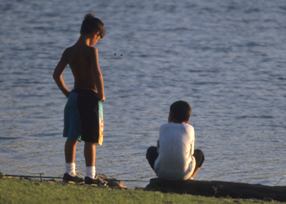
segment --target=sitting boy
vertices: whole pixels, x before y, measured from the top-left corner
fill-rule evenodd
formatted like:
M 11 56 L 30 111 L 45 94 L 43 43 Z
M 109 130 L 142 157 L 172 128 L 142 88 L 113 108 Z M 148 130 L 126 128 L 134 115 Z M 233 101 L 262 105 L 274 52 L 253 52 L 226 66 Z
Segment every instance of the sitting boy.
M 159 178 L 171 180 L 185 180 L 194 179 L 204 161 L 204 155 L 202 151 L 194 148 L 195 138 L 194 128 L 188 123 L 191 113 L 191 106 L 187 102 L 183 101 L 177 101 L 171 105 L 169 115 L 169 119 L 167 124 L 163 124 L 160 128 L 160 133 L 158 142 L 157 147 L 152 146 L 147 149 L 146 157 L 151 167 L 155 172 Z

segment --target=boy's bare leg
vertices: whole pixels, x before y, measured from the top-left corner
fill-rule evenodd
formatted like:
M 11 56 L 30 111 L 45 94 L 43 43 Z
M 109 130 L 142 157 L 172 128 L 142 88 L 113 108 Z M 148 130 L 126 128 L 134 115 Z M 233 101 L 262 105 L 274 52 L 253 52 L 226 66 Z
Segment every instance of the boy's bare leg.
M 94 179 L 96 174 L 96 143 L 86 142 L 85 141 L 84 152 L 86 164 L 86 176 L 90 178 Z
M 84 150 L 84 154 L 86 163 L 86 166 L 96 166 L 96 143 L 85 142 Z
M 78 177 L 76 177 L 76 150 L 77 140 L 75 140 L 67 139 L 65 145 L 64 152 L 65 150 L 65 157 L 66 165 L 65 163 L 66 168 L 66 172 L 65 172 L 63 180 L 68 181 L 73 181 L 77 182 Z
M 66 140 L 65 147 L 65 159 L 66 163 L 75 163 L 76 159 L 76 148 L 77 140 L 68 140 L 70 139 Z

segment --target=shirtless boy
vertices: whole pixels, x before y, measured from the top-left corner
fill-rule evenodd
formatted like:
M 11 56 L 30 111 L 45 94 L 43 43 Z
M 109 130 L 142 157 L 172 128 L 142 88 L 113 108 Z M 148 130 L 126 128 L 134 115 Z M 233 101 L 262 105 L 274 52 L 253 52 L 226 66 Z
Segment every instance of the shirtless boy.
M 84 153 L 86 164 L 86 172 L 85 183 L 90 184 L 95 183 L 96 169 L 96 145 L 98 142 L 99 131 L 98 122 L 98 100 L 105 101 L 104 88 L 104 83 L 102 74 L 99 63 L 98 49 L 94 47 L 97 43 L 100 40 L 104 37 L 105 31 L 103 22 L 91 14 L 87 14 L 82 22 L 79 39 L 74 45 L 66 49 L 65 50 L 53 73 L 53 77 L 57 85 L 62 92 L 68 99 L 64 112 L 64 135 L 67 139 L 65 143 L 65 150 L 66 171 L 63 177 L 63 181 L 67 182 L 71 181 L 76 182 L 81 182 L 84 180 L 77 176 L 76 171 L 76 149 L 77 141 L 80 139 L 84 141 Z M 63 72 L 68 64 L 70 66 L 74 79 L 74 87 L 71 91 L 64 82 Z

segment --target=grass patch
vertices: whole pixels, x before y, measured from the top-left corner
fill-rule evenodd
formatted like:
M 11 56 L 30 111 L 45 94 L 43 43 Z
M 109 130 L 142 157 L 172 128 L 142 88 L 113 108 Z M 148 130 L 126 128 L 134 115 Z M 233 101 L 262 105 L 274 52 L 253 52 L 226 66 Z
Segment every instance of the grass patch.
M 46 182 L 32 181 L 21 179 L 2 178 L 0 181 L 0 203 L 10 204 L 11 203 L 19 203 L 23 204 L 28 203 L 50 203 L 66 203 L 70 204 L 87 203 L 121 204 L 135 204 L 140 203 L 148 204 L 157 203 L 166 204 L 189 203 L 195 204 L 198 203 L 214 204 L 221 203 L 233 203 L 237 204 L 256 203 L 278 203 L 276 202 L 272 202 L 253 200 L 227 199 L 197 196 L 154 192 L 148 192 L 141 190 L 118 190 L 106 188 L 102 188 L 84 185 L 65 184 L 58 182 Z

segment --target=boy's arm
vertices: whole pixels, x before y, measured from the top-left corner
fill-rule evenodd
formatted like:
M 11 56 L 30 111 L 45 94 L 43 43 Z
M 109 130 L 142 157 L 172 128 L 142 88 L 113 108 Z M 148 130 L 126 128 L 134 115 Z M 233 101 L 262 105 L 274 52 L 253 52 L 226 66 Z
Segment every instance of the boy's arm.
M 69 90 L 66 84 L 65 83 L 63 75 L 63 72 L 65 68 L 68 63 L 67 62 L 66 56 L 66 52 L 64 52 L 60 60 L 54 70 L 53 77 L 56 83 L 59 88 L 63 93 L 66 96 L 68 96 L 69 92 Z
M 104 82 L 98 59 L 99 59 L 98 50 L 97 48 L 92 49 L 94 50 L 93 66 L 95 70 L 96 76 L 96 85 L 98 93 L 98 96 L 101 101 L 105 101 L 104 86 Z

